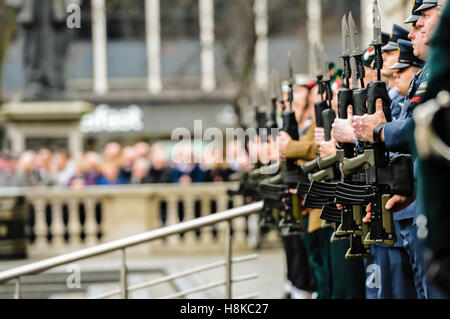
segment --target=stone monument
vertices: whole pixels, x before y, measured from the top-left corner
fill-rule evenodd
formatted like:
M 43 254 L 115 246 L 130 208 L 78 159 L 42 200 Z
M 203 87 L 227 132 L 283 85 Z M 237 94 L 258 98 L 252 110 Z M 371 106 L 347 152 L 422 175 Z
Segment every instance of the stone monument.
M 64 66 L 66 56 L 70 41 L 70 31 L 66 25 L 67 13 L 67 6 L 73 3 L 80 4 L 80 1 L 68 0 L 7 0 L 8 4 L 16 9 L 16 19 L 20 29 L 20 33 L 23 43 L 23 64 L 25 83 L 23 91 L 18 98 L 2 106 L 2 112 L 6 122 L 6 134 L 11 144 L 11 150 L 17 154 L 25 150 L 30 139 L 58 139 L 62 137 L 67 139 L 67 148 L 73 154 L 83 150 L 82 136 L 79 125 L 81 117 L 92 110 L 92 106 L 88 103 L 79 100 L 67 93 Z

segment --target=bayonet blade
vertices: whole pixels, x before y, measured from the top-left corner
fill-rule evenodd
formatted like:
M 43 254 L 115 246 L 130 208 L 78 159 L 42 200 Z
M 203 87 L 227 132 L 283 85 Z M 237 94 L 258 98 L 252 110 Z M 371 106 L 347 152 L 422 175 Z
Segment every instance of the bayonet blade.
M 328 58 L 323 45 L 321 47 L 321 55 L 323 66 L 323 71 L 324 69 L 323 76 L 323 81 L 325 82 L 330 81 L 330 77 L 328 64 L 329 64 Z
M 271 99 L 276 99 L 277 97 L 277 91 L 276 86 L 277 88 L 278 82 L 276 76 L 276 69 L 272 69 L 270 80 L 270 95 Z
M 316 71 L 316 76 L 319 77 L 323 77 L 324 72 L 323 71 L 323 64 L 321 61 L 321 53 L 319 47 L 317 43 L 314 43 L 313 46 L 313 54 Z
M 345 56 L 345 57 L 350 55 L 350 33 L 348 25 L 346 18 L 346 15 L 344 15 L 342 21 L 342 55 Z
M 290 50 L 288 53 L 287 59 L 288 57 L 288 66 L 289 82 L 292 83 L 293 83 L 294 79 L 293 73 L 292 60 L 292 54 Z
M 280 73 L 278 69 L 276 71 L 275 77 L 276 91 L 276 95 L 277 99 L 283 99 L 282 87 L 282 83 Z
M 374 35 L 373 44 L 376 45 L 380 45 L 382 44 L 382 40 L 381 21 L 381 16 L 377 0 L 374 0 L 373 7 L 373 29 Z
M 354 56 L 358 55 L 362 55 L 361 44 L 360 36 L 352 15 L 351 11 L 348 18 L 348 24 L 350 32 L 351 53 Z

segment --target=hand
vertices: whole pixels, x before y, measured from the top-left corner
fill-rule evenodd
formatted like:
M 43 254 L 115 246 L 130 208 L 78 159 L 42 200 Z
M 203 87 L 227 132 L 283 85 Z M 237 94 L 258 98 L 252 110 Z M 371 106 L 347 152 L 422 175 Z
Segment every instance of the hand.
M 373 135 L 373 131 L 378 124 L 387 122 L 383 111 L 382 104 L 382 100 L 378 99 L 376 103 L 376 112 L 371 115 L 366 114 L 360 117 L 354 117 L 353 122 L 353 126 L 355 135 L 358 140 L 365 142 L 369 142 L 374 143 Z
M 326 141 L 325 140 L 325 132 L 324 128 L 316 127 L 314 132 L 315 142 L 317 146 L 320 146 L 322 142 Z
M 331 141 L 322 142 L 319 149 L 320 151 L 320 157 L 322 158 L 326 158 L 335 154 L 336 152 L 336 141 L 333 139 L 329 140 Z
M 286 152 L 288 143 L 293 139 L 286 133 L 287 132 L 281 131 L 279 134 L 278 139 L 279 155 L 281 160 L 284 160 L 286 157 Z
M 264 165 L 266 165 L 270 164 L 271 160 L 271 145 L 268 143 L 261 143 L 259 147 L 258 154 L 260 162 Z
M 279 146 L 276 139 L 272 138 L 271 134 L 269 137 L 270 156 L 270 160 L 273 162 L 278 162 L 280 161 L 279 154 Z
M 299 200 L 300 202 L 300 206 L 303 207 L 304 207 L 306 199 L 306 196 L 302 195 Z
M 366 216 L 362 219 L 363 223 L 370 223 L 371 221 L 371 204 L 370 202 L 368 206 L 367 204 L 366 211 Z
M 340 142 L 349 143 L 354 143 L 354 138 L 355 136 L 352 124 L 353 114 L 352 106 L 351 105 L 348 107 L 347 114 L 347 119 L 341 119 L 337 118 L 333 124 L 332 129 L 332 135 L 336 141 Z
M 248 143 L 248 150 L 249 160 L 254 163 L 256 163 L 258 159 L 259 143 L 259 136 L 257 136 L 255 140 L 250 140 Z
M 385 209 L 389 210 L 394 213 L 402 210 L 409 206 L 416 199 L 415 195 L 411 197 L 407 197 L 399 195 L 394 195 L 386 204 Z M 364 218 L 362 222 L 367 223 L 371 221 L 371 202 L 368 206 L 367 204 L 366 212 L 367 214 Z
M 402 210 L 409 206 L 416 198 L 415 196 L 409 197 L 402 196 L 398 195 L 394 195 L 386 204 L 385 209 L 390 210 L 394 213 Z
M 277 109 L 277 114 L 281 114 L 284 108 L 284 102 L 280 102 L 278 99 L 276 103 Z

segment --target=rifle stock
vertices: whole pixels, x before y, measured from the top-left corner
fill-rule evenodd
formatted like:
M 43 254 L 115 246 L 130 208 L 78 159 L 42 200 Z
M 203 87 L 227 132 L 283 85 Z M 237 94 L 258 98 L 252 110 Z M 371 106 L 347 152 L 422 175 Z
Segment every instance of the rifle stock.
M 327 179 L 331 179 L 331 180 L 335 178 L 333 167 L 328 167 L 330 168 L 324 169 L 322 170 L 313 174 L 309 174 L 309 176 L 308 176 L 310 181 L 319 181 Z

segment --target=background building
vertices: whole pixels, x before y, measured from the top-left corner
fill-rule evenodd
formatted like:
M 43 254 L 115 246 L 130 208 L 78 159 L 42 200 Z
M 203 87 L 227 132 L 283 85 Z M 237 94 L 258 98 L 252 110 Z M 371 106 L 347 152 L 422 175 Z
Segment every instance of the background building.
M 113 118 L 114 111 L 127 113 L 130 107 L 138 109 L 142 117 L 138 126 L 134 130 L 112 123 L 106 130 L 91 117 L 91 122 L 98 129 L 85 129 L 85 147 L 90 148 L 99 148 L 112 139 L 124 143 L 170 137 L 171 131 L 178 126 L 192 128 L 194 119 L 203 119 L 206 127 L 230 127 L 243 123 L 249 125 L 253 124 L 253 105 L 250 97 L 253 86 L 267 93 L 269 71 L 276 67 L 285 77 L 287 72 L 286 59 L 287 51 L 292 51 L 295 73 L 310 73 L 309 43 L 318 40 L 324 42 L 328 56 L 339 64 L 340 46 L 340 23 L 342 15 L 351 11 L 362 30 L 364 42 L 370 42 L 371 4 L 366 0 L 333 0 L 311 1 L 304 0 L 250 1 L 226 0 L 148 0 L 144 1 L 84 0 L 81 7 L 81 28 L 72 30 L 72 40 L 66 64 L 66 72 L 69 88 L 83 100 L 93 103 L 102 112 Z M 22 44 L 16 28 L 9 44 L 2 42 L 6 49 L 2 68 L 3 100 L 10 101 L 22 88 L 24 82 L 22 68 Z M 383 14 L 383 30 L 389 32 L 392 27 L 391 16 L 406 16 L 408 0 L 391 1 L 379 1 Z M 0 0 L 2 15 L 7 15 L 4 2 Z M 35 141 L 27 147 L 36 148 L 39 143 Z

